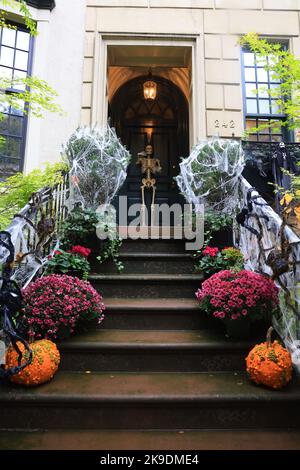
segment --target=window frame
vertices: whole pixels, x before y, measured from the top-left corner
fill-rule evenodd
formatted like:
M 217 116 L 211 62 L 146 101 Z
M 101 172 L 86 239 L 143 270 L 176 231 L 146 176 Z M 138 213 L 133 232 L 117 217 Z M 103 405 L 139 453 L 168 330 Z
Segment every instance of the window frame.
M 244 120 L 244 126 L 245 132 L 247 129 L 247 120 L 272 120 L 284 122 L 286 119 L 286 114 L 265 114 L 259 113 L 259 97 L 254 95 L 253 96 L 253 100 L 256 99 L 257 105 L 257 113 L 247 113 L 247 99 L 246 84 L 251 83 L 257 87 L 258 91 L 261 87 L 266 86 L 269 88 L 269 85 L 273 82 L 259 82 L 257 75 L 257 69 L 261 68 L 264 69 L 263 67 L 257 67 L 255 64 L 254 67 L 245 65 L 245 60 L 244 53 L 247 52 L 253 53 L 252 52 L 249 47 L 241 47 L 241 58 L 242 78 L 243 98 Z M 294 140 L 294 131 L 288 130 L 285 126 L 281 126 L 282 139 L 286 142 L 290 142 Z M 282 45 L 285 50 L 288 50 L 290 45 L 290 39 L 274 38 L 262 38 L 268 40 L 269 42 L 278 43 Z M 255 82 L 250 82 L 246 81 L 245 72 L 246 68 L 254 68 L 255 72 Z M 254 142 L 264 142 L 268 143 L 277 142 L 274 140 L 272 140 L 272 132 L 269 132 L 271 138 L 267 141 L 263 140 L 259 140 L 259 133 L 249 134 L 258 137 Z M 270 97 L 268 101 L 270 102 Z
M 27 141 L 28 121 L 28 113 L 24 113 L 22 117 L 23 121 L 22 132 L 20 136 L 20 151 L 19 168 L 16 172 L 23 172 L 24 168 L 25 158 L 26 145 Z M 29 35 L 28 61 L 26 75 L 31 77 L 33 68 L 34 47 L 35 43 L 33 35 Z M 30 33 L 29 29 L 23 24 L 14 22 L 15 21 L 9 21 L 9 24 L 16 27 L 17 31 L 22 31 L 28 33 Z M 17 94 L 21 91 L 12 88 L 8 88 L 5 90 L 3 90 L 5 94 Z M 8 177 L 16 173 L 15 171 L 10 174 L 0 172 L 0 180 Z M 0 30 L 0 47 L 2 47 L 2 36 L 3 26 Z M 24 110 L 28 109 L 28 103 L 24 102 Z M 6 137 L 10 136 L 5 134 L 0 133 L 1 136 Z M 6 67 L 9 69 L 15 70 L 15 67 Z M 15 51 L 16 51 L 16 47 L 9 47 Z M 10 116 L 12 114 L 7 114 Z

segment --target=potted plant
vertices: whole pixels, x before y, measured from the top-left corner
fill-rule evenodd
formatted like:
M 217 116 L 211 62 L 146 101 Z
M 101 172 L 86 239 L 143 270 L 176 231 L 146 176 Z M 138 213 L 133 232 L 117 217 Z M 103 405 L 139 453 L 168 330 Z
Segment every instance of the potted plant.
M 68 251 L 60 250 L 56 250 L 53 256 L 49 256 L 47 266 L 47 274 L 67 274 L 71 276 L 76 276 L 82 279 L 87 279 L 88 274 L 90 271 L 90 265 L 87 259 L 91 252 L 91 250 L 80 245 L 75 245 Z
M 61 229 L 62 235 L 62 241 L 64 249 L 70 249 L 72 246 L 80 244 L 84 245 L 95 251 L 99 249 L 101 245 L 101 240 L 97 237 L 96 232 L 97 226 L 99 222 L 99 218 L 95 210 L 89 209 L 84 209 L 78 206 L 72 210 L 64 222 Z
M 202 250 L 197 251 L 194 256 L 196 259 L 195 270 L 198 272 L 202 272 L 207 275 L 211 275 L 219 271 L 227 269 L 237 272 L 243 269 L 243 263 L 244 261 L 243 256 L 239 249 L 232 247 L 226 247 L 222 250 L 218 250 L 220 249 L 216 247 L 205 246 Z
M 221 213 L 210 210 L 206 210 L 204 218 L 204 229 L 207 241 L 212 244 L 219 247 L 223 247 L 231 245 L 233 242 L 233 236 L 232 232 L 233 218 L 231 215 L 225 213 Z
M 269 278 L 255 272 L 244 270 L 235 273 L 229 270 L 223 270 L 213 275 L 203 283 L 201 287 L 196 293 L 201 309 L 206 312 L 209 316 L 221 320 L 225 325 L 227 331 L 227 335 L 232 338 L 246 338 L 251 336 L 251 324 L 263 323 L 264 327 L 270 325 L 272 315 L 278 307 L 278 290 L 274 282 Z
M 105 307 L 102 301 L 102 296 L 87 282 L 74 277 L 53 274 L 39 279 L 28 286 L 23 292 L 23 306 L 18 319 L 19 326 L 33 339 L 41 339 L 46 338 L 54 341 L 66 338 L 73 334 L 80 329 L 84 329 L 96 322 L 101 323 L 104 318 L 103 312 Z

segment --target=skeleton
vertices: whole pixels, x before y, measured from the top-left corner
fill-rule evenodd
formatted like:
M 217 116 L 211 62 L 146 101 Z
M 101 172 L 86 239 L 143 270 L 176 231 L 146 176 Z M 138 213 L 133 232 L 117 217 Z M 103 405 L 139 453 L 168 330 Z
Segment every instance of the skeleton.
M 152 190 L 151 215 L 151 225 L 154 225 L 155 196 L 156 194 L 156 179 L 151 176 L 151 174 L 155 175 L 162 170 L 159 159 L 151 158 L 153 151 L 152 145 L 147 145 L 145 151 L 138 153 L 138 157 L 137 164 L 141 165 L 141 170 L 142 174 L 146 174 L 146 178 L 142 178 L 141 192 L 142 198 L 141 217 L 142 215 L 142 225 L 145 226 L 145 211 L 146 207 L 145 202 L 145 189 L 149 189 Z

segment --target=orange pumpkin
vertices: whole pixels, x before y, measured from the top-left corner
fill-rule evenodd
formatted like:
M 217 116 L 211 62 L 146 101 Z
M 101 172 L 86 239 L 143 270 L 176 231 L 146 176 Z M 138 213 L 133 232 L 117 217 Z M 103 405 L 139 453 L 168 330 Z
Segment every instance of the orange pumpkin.
M 251 380 L 252 380 L 257 384 L 261 384 L 274 389 L 280 389 L 289 383 L 292 377 L 292 362 L 290 353 L 276 340 L 272 343 L 271 338 L 273 328 L 270 327 L 267 334 L 266 342 L 257 345 L 251 350 L 246 359 L 247 372 Z
M 42 340 L 36 341 L 30 344 L 30 348 L 32 349 L 33 355 L 32 363 L 17 374 L 10 378 L 12 382 L 28 386 L 34 386 L 42 384 L 52 379 L 58 368 L 60 361 L 60 354 L 55 344 L 49 340 L 44 339 Z M 6 361 L 6 368 L 8 369 L 18 365 L 18 355 L 14 348 L 10 347 L 7 352 Z M 18 346 L 24 355 L 24 362 L 28 357 L 28 353 L 22 343 L 18 342 Z

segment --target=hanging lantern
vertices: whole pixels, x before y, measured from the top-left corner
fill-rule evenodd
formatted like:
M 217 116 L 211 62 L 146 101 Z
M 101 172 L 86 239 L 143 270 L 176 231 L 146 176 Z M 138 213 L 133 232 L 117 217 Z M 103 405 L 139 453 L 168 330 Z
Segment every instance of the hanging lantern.
M 157 85 L 152 79 L 152 75 L 150 70 L 149 73 L 148 80 L 144 83 L 143 87 L 144 93 L 144 98 L 147 100 L 155 100 L 155 99 L 157 95 Z

